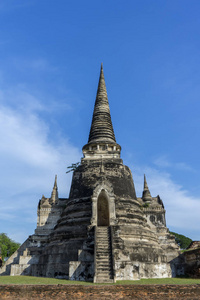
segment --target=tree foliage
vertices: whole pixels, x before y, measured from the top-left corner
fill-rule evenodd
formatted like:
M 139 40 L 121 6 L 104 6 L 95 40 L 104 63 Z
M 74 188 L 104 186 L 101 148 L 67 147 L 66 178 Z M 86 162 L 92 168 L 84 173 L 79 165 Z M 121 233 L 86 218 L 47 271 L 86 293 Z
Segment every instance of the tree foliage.
M 176 232 L 169 232 L 175 236 L 175 241 L 177 242 L 181 249 L 185 249 L 189 246 L 192 241 L 193 240 L 183 235 L 175 233 Z
M 19 248 L 20 244 L 15 242 L 6 235 L 8 234 L 2 233 L 0 235 L 0 252 L 1 252 L 0 256 L 2 257 L 2 261 L 3 261 L 10 256 Z

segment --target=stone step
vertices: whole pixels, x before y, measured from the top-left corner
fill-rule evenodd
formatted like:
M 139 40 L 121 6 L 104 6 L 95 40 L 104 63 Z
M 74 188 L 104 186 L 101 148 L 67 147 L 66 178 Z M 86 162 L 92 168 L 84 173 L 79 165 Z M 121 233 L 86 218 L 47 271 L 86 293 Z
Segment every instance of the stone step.
M 98 236 L 103 237 L 109 237 L 109 234 L 108 233 L 104 233 L 100 232 L 102 233 L 97 233 Z
M 97 234 L 97 235 L 103 237 L 104 236 L 105 237 L 109 237 L 109 234 L 106 232 L 100 232 L 98 233 Z
M 96 248 L 96 257 L 105 257 L 103 256 L 108 257 L 109 257 L 110 253 L 109 249 L 108 251 L 98 251 Z
M 112 280 L 113 277 L 111 275 L 107 276 L 103 275 L 105 276 L 98 275 L 97 273 L 96 278 L 96 280 L 101 280 L 101 282 L 105 282 L 109 280 Z
M 110 262 L 110 261 L 109 257 L 105 258 L 101 258 L 99 257 L 95 259 L 97 260 L 96 261 L 97 263 L 102 262 L 103 263 Z
M 109 252 L 105 253 L 106 252 L 101 253 L 100 252 L 96 253 L 96 259 L 105 259 L 106 260 L 110 258 Z
M 110 240 L 108 240 L 104 238 L 105 239 L 98 239 L 97 243 L 95 244 L 99 243 L 98 244 L 104 243 L 105 245 L 107 243 L 108 245 L 109 241 Z M 98 237 L 97 236 L 97 238 L 98 238 Z
M 96 276 L 96 282 L 100 282 L 98 283 L 103 282 L 101 283 L 105 282 L 109 282 L 107 281 L 112 280 L 110 276 L 108 277 L 101 277 L 103 276 L 99 277 L 97 274 Z
M 112 276 L 110 275 L 106 276 L 106 275 L 101 276 L 103 275 L 96 274 L 96 278 L 99 280 L 103 280 L 101 281 L 106 280 L 112 280 Z
M 96 260 L 96 264 L 97 266 L 100 265 L 110 265 L 110 261 L 108 260 L 104 261 L 106 260 L 102 261 L 100 260 Z
M 106 252 L 101 253 L 99 252 L 97 253 L 96 254 L 96 258 L 100 259 L 98 258 L 108 259 L 110 255 L 109 256 L 109 252 L 105 253 Z
M 102 278 L 98 279 L 100 278 L 96 279 L 96 283 L 112 283 L 115 281 L 112 279 L 103 279 L 105 278 L 100 279 Z
M 96 272 L 96 276 L 100 277 L 101 275 L 101 277 L 110 278 L 111 275 L 112 277 L 112 273 L 110 271 L 104 270 L 106 271 L 102 270 L 97 270 Z
M 101 279 L 109 280 L 107 279 L 112 279 L 112 276 L 110 275 L 102 275 L 97 273 L 96 276 L 96 278 L 103 280 Z
M 112 277 L 112 272 L 111 265 L 112 267 L 112 262 L 110 258 L 110 250 L 111 252 L 110 245 L 110 231 L 109 233 L 108 227 L 98 227 L 96 233 L 96 238 L 97 236 L 96 243 L 96 282 L 102 283 L 105 282 L 113 282 Z
M 98 240 L 96 244 L 97 245 L 109 245 L 109 241 L 106 241 L 105 239 L 103 240 Z
M 100 245 L 96 245 L 96 249 L 102 252 L 104 252 L 105 249 L 105 253 L 107 250 L 107 253 L 110 249 L 110 248 L 107 244 L 107 246 Z
M 99 261 L 109 261 L 110 260 L 110 256 L 109 255 L 105 256 L 100 255 L 96 255 L 96 260 Z
M 97 246 L 99 247 L 96 247 L 96 252 L 100 252 L 99 253 L 101 252 L 102 254 L 105 253 L 105 254 L 110 253 L 110 247 L 106 247 L 106 248 L 101 246 Z
M 110 271 L 110 264 L 108 263 L 106 264 L 96 264 L 96 268 L 99 269 L 104 269 L 102 270 L 106 269 L 105 270 L 109 269 Z
M 99 268 L 105 268 L 103 267 L 108 268 L 110 268 L 110 263 L 108 262 L 106 263 L 102 264 L 104 263 L 99 264 L 101 263 L 96 263 L 96 267 Z
M 109 267 L 105 268 L 101 267 L 103 268 L 96 268 L 96 274 L 103 276 L 109 276 L 113 273 L 112 272 Z
M 109 261 L 105 262 L 100 262 L 96 261 L 96 265 L 97 267 L 100 266 L 109 266 L 110 264 L 110 262 Z
M 105 258 L 96 257 L 96 263 L 102 262 L 102 263 L 106 262 L 104 263 L 109 262 L 111 261 L 109 257 L 105 257 L 107 258 L 103 257 Z
M 112 273 L 111 272 L 110 267 L 109 266 L 105 267 L 107 266 L 101 266 L 103 267 L 100 266 L 96 268 L 97 275 L 98 274 L 104 274 L 104 275 Z
M 110 264 L 108 260 L 107 262 L 102 263 L 104 262 L 100 263 L 96 262 L 96 266 L 98 267 L 102 267 L 106 266 L 104 267 L 110 266 Z
M 110 253 L 110 249 L 98 248 L 96 246 L 96 254 L 98 254 L 105 255 L 103 254 L 108 255 Z
M 97 232 L 99 230 L 108 230 L 108 227 L 106 226 L 98 226 L 97 228 Z
M 109 270 L 97 269 L 96 272 L 97 276 L 108 277 L 112 276 L 111 275 L 111 272 Z
M 109 260 L 105 261 L 96 261 L 96 265 L 99 266 L 109 266 L 110 264 Z
M 103 240 L 98 240 L 96 244 L 97 245 L 108 245 L 109 241 L 106 241 L 105 239 Z
M 108 237 L 109 236 L 108 232 L 97 232 L 98 237 L 99 236 L 103 236 L 102 237 L 104 236 Z
M 96 267 L 99 268 L 109 268 L 110 270 L 110 262 L 108 261 L 106 262 L 96 262 Z
M 102 239 L 97 239 L 99 240 L 95 243 L 98 244 L 109 244 L 109 240 L 104 239 L 100 240 Z

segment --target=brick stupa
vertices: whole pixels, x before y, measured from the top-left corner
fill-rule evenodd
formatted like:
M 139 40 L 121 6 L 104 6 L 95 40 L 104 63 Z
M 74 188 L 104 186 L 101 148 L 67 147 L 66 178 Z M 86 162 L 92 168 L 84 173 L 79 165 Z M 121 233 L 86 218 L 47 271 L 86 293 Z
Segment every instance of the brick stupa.
M 173 237 L 169 232 L 166 226 L 164 205 L 159 196 L 152 197 L 147 184 L 146 177 L 144 179 L 144 190 L 141 198 L 137 198 L 130 168 L 124 165 L 120 155 L 121 147 L 116 141 L 111 118 L 102 65 L 88 142 L 83 148 L 83 157 L 79 166 L 74 170 L 69 197 L 65 199 L 59 198 L 56 179 L 50 199 L 43 196 L 39 202 L 37 227 L 35 231 L 8 260 L 5 265 L 0 271 L 2 275 L 26 275 L 51 277 L 98 282 L 114 282 L 118 280 L 131 280 L 143 278 L 156 278 L 171 277 L 177 275 L 177 258 L 179 254 L 179 249 Z

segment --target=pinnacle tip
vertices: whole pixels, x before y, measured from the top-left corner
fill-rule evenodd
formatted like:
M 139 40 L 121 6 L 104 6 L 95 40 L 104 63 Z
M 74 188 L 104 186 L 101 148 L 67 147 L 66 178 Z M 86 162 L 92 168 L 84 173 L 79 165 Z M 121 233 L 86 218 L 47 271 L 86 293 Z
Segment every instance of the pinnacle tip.
M 57 186 L 57 175 L 55 175 L 54 187 Z

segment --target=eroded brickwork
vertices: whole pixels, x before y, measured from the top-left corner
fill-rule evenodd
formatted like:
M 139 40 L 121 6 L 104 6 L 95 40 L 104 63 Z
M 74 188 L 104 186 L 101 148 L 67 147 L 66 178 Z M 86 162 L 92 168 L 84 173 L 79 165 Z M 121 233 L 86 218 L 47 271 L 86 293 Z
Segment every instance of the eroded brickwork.
M 128 167 L 124 165 L 120 155 L 121 147 L 116 141 L 111 119 L 107 93 L 102 66 L 101 71 L 88 143 L 83 148 L 83 157 L 74 170 L 69 198 L 62 199 L 58 198 L 57 180 L 56 176 L 51 198 L 42 197 L 38 206 L 37 228 L 34 235 L 30 236 L 26 241 L 8 261 L 0 271 L 0 275 L 25 275 L 62 278 L 73 280 L 82 280 L 96 282 L 116 282 L 116 280 L 134 280 L 144 278 L 160 278 L 173 277 L 181 274 L 182 269 L 177 267 L 181 263 L 176 259 L 179 255 L 179 248 L 166 226 L 164 205 L 159 196 L 152 197 L 147 184 L 146 177 L 144 179 L 144 190 L 141 198 L 137 197 L 131 171 Z
M 114 300 L 123 299 L 133 299 L 152 300 L 163 299 L 161 300 L 169 299 L 200 300 L 200 285 L 188 285 L 184 286 L 180 285 L 119 285 L 91 286 L 69 285 L 22 285 L 18 286 L 10 285 L 0 285 L 0 300 L 20 300 L 35 299 L 33 300 L 49 299 L 60 300 L 65 299 L 69 300 L 74 299 L 78 300 L 91 299 L 89 300 L 96 299 L 94 300 L 105 299 L 116 299 Z

